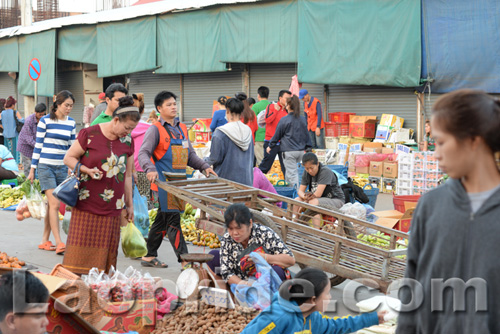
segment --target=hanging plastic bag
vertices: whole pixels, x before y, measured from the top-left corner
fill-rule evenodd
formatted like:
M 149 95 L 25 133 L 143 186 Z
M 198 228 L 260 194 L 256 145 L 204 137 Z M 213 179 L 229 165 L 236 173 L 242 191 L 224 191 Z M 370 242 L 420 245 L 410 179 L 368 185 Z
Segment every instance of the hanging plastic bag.
M 135 225 L 139 230 L 144 238 L 148 238 L 149 226 L 149 214 L 147 206 L 147 199 L 145 196 L 141 196 L 137 187 L 138 186 L 134 186 L 133 202 L 134 214 L 134 221 Z
M 146 242 L 143 237 L 141 233 L 137 228 L 133 222 L 129 222 L 126 226 L 121 228 L 121 240 L 122 250 L 125 256 L 131 258 L 136 258 L 144 256 L 147 254 L 147 247 Z
M 65 211 L 64 217 L 63 219 L 62 228 L 64 232 L 65 232 L 67 236 L 69 232 L 69 228 L 71 217 L 71 211 Z
M 41 219 L 45 217 L 46 211 L 45 202 L 39 190 L 32 184 L 31 186 L 29 198 L 28 196 L 27 201 L 27 205 L 29 209 L 29 211 L 32 217 L 36 219 Z
M 231 290 L 234 295 L 239 301 L 240 305 L 262 310 L 268 307 L 271 303 L 272 297 L 276 290 L 277 292 L 282 281 L 278 275 L 259 253 L 253 251 L 249 256 L 255 264 L 257 273 L 256 275 L 257 279 L 253 280 L 251 277 L 252 286 L 240 284 L 231 284 Z
M 26 196 L 23 196 L 23 198 L 19 204 L 18 205 L 15 211 L 16 213 L 16 219 L 19 221 L 21 221 L 27 218 L 31 217 L 27 203 Z

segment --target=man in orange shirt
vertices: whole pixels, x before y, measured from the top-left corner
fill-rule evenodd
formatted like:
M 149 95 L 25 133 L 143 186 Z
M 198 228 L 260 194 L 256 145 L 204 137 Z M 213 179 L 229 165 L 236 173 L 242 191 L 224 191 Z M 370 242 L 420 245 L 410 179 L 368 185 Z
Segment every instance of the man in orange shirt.
M 282 117 L 288 115 L 286 108 L 286 100 L 291 97 L 291 92 L 287 90 L 281 90 L 279 93 L 278 102 L 269 104 L 265 110 L 265 124 L 266 122 L 265 130 L 264 153 L 264 158 L 258 168 L 265 174 L 270 170 L 274 162 L 276 155 L 278 155 L 283 175 L 286 172 L 279 144 L 273 147 L 269 153 L 267 153 L 267 147 L 276 130 L 278 124 Z
M 311 140 L 312 148 L 323 149 L 325 148 L 325 132 L 324 127 L 325 127 L 322 115 L 321 103 L 317 98 L 311 97 L 306 89 L 301 89 L 299 92 L 299 99 L 304 100 L 304 109 L 306 116 L 308 129 Z

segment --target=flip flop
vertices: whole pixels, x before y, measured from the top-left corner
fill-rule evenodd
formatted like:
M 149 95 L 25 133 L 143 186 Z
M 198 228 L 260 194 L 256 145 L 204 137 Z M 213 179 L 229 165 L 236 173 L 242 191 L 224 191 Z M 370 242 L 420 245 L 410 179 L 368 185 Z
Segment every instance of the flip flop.
M 56 249 L 56 248 L 50 241 L 46 241 L 48 242 L 43 243 L 39 245 L 38 244 L 38 249 L 42 250 L 51 251 L 55 251 Z
M 65 244 L 63 243 L 59 243 L 57 246 L 56 250 L 56 254 L 59 255 L 64 255 L 65 249 Z
M 146 267 L 164 268 L 168 268 L 168 265 L 160 261 L 156 258 L 153 259 L 149 261 L 141 260 L 141 266 Z

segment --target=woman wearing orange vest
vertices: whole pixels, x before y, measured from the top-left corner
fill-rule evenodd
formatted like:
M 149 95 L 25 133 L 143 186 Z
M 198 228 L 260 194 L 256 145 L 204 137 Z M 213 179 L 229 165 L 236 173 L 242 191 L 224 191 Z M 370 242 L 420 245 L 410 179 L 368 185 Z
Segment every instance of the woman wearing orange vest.
M 186 126 L 178 121 L 177 114 L 176 94 L 166 91 L 161 91 L 155 98 L 155 106 L 160 115 L 160 120 L 152 125 L 147 131 L 138 155 L 139 163 L 147 175 L 148 180 L 154 185 L 156 179 L 163 181 L 186 178 L 186 165 L 203 172 L 207 176 L 211 174 L 216 175 L 209 165 L 197 156 L 189 140 Z M 148 252 L 141 262 L 141 266 L 165 268 L 169 266 L 157 259 L 157 251 L 165 235 L 167 235 L 173 247 L 179 262 L 181 262 L 180 255 L 189 253 L 180 227 L 180 213 L 184 211 L 184 202 L 160 188 L 158 192 L 160 205 L 158 214 L 150 230 L 147 243 Z
M 306 89 L 301 89 L 299 93 L 299 99 L 304 100 L 304 109 L 306 116 L 308 129 L 312 144 L 312 148 L 323 149 L 325 148 L 325 132 L 324 127 L 325 127 L 322 115 L 321 104 L 319 100 L 315 97 L 311 97 Z

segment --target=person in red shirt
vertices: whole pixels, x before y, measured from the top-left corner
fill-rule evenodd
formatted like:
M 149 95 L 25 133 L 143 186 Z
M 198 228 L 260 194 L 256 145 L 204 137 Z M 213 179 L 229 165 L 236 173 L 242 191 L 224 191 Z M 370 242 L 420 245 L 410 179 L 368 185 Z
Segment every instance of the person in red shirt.
M 283 174 L 286 173 L 285 167 L 280 149 L 279 143 L 270 150 L 269 154 L 267 151 L 267 147 L 276 130 L 277 125 L 282 118 L 288 115 L 286 108 L 286 100 L 291 97 L 291 92 L 287 90 L 280 90 L 278 98 L 278 103 L 269 104 L 265 111 L 265 123 L 266 129 L 264 145 L 264 158 L 258 168 L 265 174 L 270 170 L 274 162 L 276 155 L 278 155 Z
M 310 96 L 306 89 L 301 89 L 299 93 L 299 99 L 304 100 L 304 111 L 306 115 L 308 129 L 312 144 L 312 148 L 323 149 L 325 148 L 325 126 L 322 115 L 321 103 L 317 98 Z

